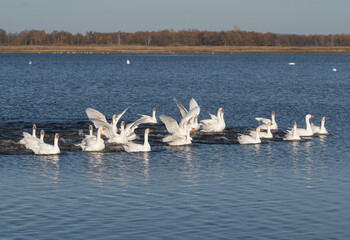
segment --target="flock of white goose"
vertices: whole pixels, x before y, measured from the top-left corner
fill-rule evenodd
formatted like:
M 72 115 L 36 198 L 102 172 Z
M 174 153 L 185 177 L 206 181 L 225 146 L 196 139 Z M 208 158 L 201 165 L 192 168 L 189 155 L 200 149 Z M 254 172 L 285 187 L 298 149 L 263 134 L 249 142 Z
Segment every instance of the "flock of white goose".
M 89 126 L 90 133 L 76 146 L 81 147 L 82 151 L 102 151 L 105 147 L 105 142 L 101 135 L 103 135 L 108 139 L 106 143 L 114 143 L 121 144 L 126 152 L 144 152 L 151 151 L 151 147 L 148 140 L 149 134 L 153 131 L 148 128 L 145 131 L 143 145 L 133 142 L 137 137 L 134 131 L 142 124 L 158 124 L 155 107 L 151 116 L 145 115 L 140 115 L 140 118 L 134 122 L 127 125 L 122 121 L 119 129 L 117 126 L 119 121 L 123 115 L 130 107 L 130 106 L 121 113 L 113 115 L 111 123 L 108 123 L 105 116 L 100 112 L 91 108 L 86 109 L 86 113 L 89 118 L 97 129 L 96 135 L 93 134 L 93 126 Z M 210 114 L 210 119 L 198 121 L 200 110 L 198 103 L 192 98 L 189 104 L 188 110 L 179 102 L 174 97 L 174 100 L 181 113 L 182 117 L 179 123 L 174 119 L 166 115 L 162 114 L 158 117 L 164 124 L 169 134 L 161 140 L 170 145 L 187 145 L 192 143 L 191 133 L 196 131 L 209 132 L 222 132 L 226 126 L 224 118 L 224 108 L 219 108 L 216 115 Z M 56 132 L 53 146 L 44 142 L 44 130 L 40 131 L 40 138 L 36 137 L 36 126 L 34 123 L 32 133 L 23 132 L 23 139 L 19 140 L 19 144 L 23 144 L 27 149 L 31 149 L 36 154 L 59 154 L 60 150 L 58 143 L 59 134 Z M 240 144 L 257 144 L 261 143 L 261 139 L 272 139 L 273 135 L 272 131 L 277 131 L 278 127 L 275 118 L 275 112 L 272 112 L 271 119 L 263 118 L 254 118 L 262 124 L 257 127 L 255 131 L 250 131 L 247 135 L 239 133 L 238 140 Z M 325 123 L 326 117 L 323 117 L 320 126 L 316 126 L 310 122 L 310 118 L 315 117 L 308 113 L 305 118 L 306 122 L 306 128 L 297 128 L 296 122 L 293 123 L 293 128 L 287 131 L 283 139 L 286 141 L 299 141 L 303 137 L 308 137 L 316 134 L 321 135 L 329 134 L 325 127 Z

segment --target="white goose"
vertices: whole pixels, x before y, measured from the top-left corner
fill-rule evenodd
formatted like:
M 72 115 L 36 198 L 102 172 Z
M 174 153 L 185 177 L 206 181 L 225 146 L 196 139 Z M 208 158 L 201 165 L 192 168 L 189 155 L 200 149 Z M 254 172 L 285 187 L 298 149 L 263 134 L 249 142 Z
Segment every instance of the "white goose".
M 34 137 L 28 133 L 25 132 L 23 133 L 24 137 L 26 144 L 25 142 L 25 147 L 28 149 L 36 148 L 40 143 L 44 143 L 44 130 L 41 130 L 40 133 L 40 139 L 35 136 L 36 137 Z
M 119 134 L 115 133 L 113 137 L 108 139 L 108 141 L 106 142 L 111 143 L 126 144 L 128 141 L 127 137 L 125 133 L 125 123 L 123 120 L 121 123 L 120 132 Z
M 194 98 L 191 99 L 189 105 L 189 110 L 188 110 L 175 98 L 173 99 L 175 103 L 179 109 L 182 116 L 183 117 L 190 111 L 196 108 L 198 108 L 199 109 L 198 114 L 193 117 L 190 121 L 190 125 L 189 127 L 190 131 L 198 131 L 200 127 L 200 124 L 198 124 L 198 120 L 200 111 L 200 108 L 198 104 Z
M 283 139 L 283 140 L 288 141 L 297 141 L 301 140 L 301 139 L 297 132 L 297 126 L 296 122 L 293 122 L 293 129 L 289 131 L 287 129 L 287 133 Z
M 226 126 L 223 116 L 224 114 L 224 110 L 223 108 L 219 108 L 216 116 L 212 114 L 209 114 L 211 118 L 211 119 L 200 120 L 201 126 L 201 131 L 206 132 L 220 132 L 224 130 Z
M 47 155 L 58 154 L 60 153 L 60 148 L 59 150 L 58 142 L 59 134 L 57 133 L 55 134 L 54 145 L 51 145 L 46 143 L 42 143 L 38 144 L 38 146 L 32 149 L 35 154 L 43 155 Z
M 190 137 L 190 133 L 192 129 L 194 128 L 190 129 L 190 124 L 189 122 L 184 126 L 185 133 L 184 135 L 177 133 L 170 135 L 162 139 L 163 142 L 167 142 L 168 144 L 172 146 L 176 146 L 187 145 L 192 143 L 192 138 Z
M 175 134 L 180 135 L 186 136 L 187 134 L 187 130 L 189 127 L 189 121 L 194 117 L 198 115 L 200 110 L 199 106 L 197 106 L 184 115 L 179 124 L 178 125 L 177 121 L 170 117 L 163 114 L 158 117 L 161 119 L 161 120 L 165 125 L 168 132 L 173 135 Z
M 272 122 L 272 125 L 270 126 L 271 130 L 278 130 L 278 126 L 275 120 L 275 113 L 276 112 L 272 111 L 271 117 L 271 121 L 270 119 L 257 117 L 255 119 L 260 122 L 261 125 L 259 127 L 263 130 L 267 130 L 267 126 L 268 122 Z
M 272 139 L 273 137 L 273 135 L 271 131 L 272 122 L 269 122 L 267 125 L 267 132 L 259 132 L 260 139 Z M 251 131 L 249 134 L 250 136 L 255 137 L 256 137 L 257 132 L 255 131 Z M 261 130 L 260 126 L 259 127 Z
M 112 118 L 112 122 L 108 123 L 105 116 L 100 112 L 94 109 L 90 108 L 86 109 L 86 113 L 88 117 L 94 124 L 96 128 L 103 127 L 107 130 L 104 132 L 107 138 L 112 139 L 117 137 L 117 133 L 118 129 L 117 128 L 117 124 L 119 120 L 123 115 L 131 106 L 128 106 L 122 113 L 118 115 L 114 114 Z M 109 142 L 113 142 L 112 140 Z
M 329 134 L 328 133 L 327 129 L 325 127 L 325 121 L 328 119 L 325 117 L 323 117 L 321 121 L 321 126 L 316 126 L 312 123 L 311 122 L 311 127 L 314 134 L 325 135 Z
M 313 115 L 309 114 L 308 113 L 305 117 L 306 125 L 306 129 L 302 128 L 297 128 L 297 132 L 300 137 L 305 137 L 314 135 L 313 134 L 313 133 L 310 122 L 310 118 L 314 117 Z
M 97 131 L 97 135 L 96 136 L 92 135 L 88 135 L 84 138 L 80 144 L 76 144 L 76 146 L 80 146 L 81 147 L 83 151 L 101 151 L 105 148 L 105 144 L 102 138 L 101 137 L 102 131 L 105 130 L 103 127 L 99 127 Z
M 143 124 L 157 124 L 158 122 L 157 123 L 156 112 L 156 108 L 153 108 L 152 115 L 152 116 L 145 115 L 139 114 L 141 117 L 142 118 L 144 119 Z
M 253 137 L 249 135 L 247 135 L 239 134 L 238 139 L 239 143 L 242 144 L 257 144 L 261 143 L 260 134 L 261 129 L 259 126 L 256 130 L 256 132 L 255 137 Z
M 144 143 L 142 144 L 137 144 L 132 142 L 128 142 L 122 146 L 126 152 L 147 152 L 151 151 L 151 147 L 148 141 L 148 136 L 151 131 L 152 133 L 152 130 L 148 128 L 145 130 L 144 139 Z
M 26 136 L 30 135 L 31 136 L 35 138 L 37 138 L 36 135 L 36 128 L 37 128 L 36 124 L 33 124 L 32 131 L 32 135 L 28 134 L 27 132 L 26 135 L 24 131 L 23 133 L 24 137 L 17 143 L 25 145 L 27 143 L 26 138 Z

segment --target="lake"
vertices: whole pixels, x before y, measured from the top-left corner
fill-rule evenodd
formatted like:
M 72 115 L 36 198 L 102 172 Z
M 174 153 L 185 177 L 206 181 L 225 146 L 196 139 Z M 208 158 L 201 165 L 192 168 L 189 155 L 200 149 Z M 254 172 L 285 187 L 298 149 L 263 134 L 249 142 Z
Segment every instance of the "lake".
M 72 54 L 40 54 L 0 53 L 0 233 L 0 239 L 240 239 L 350 239 L 350 141 L 347 136 L 350 113 L 350 54 Z M 208 113 L 215 114 L 220 106 L 225 110 L 226 128 L 222 134 L 194 133 L 192 145 L 172 147 L 160 141 L 168 133 L 161 121 L 154 125 L 141 125 L 136 131 L 138 137 L 137 142 L 142 142 L 144 129 L 148 127 L 154 130 L 149 136 L 152 151 L 147 153 L 126 153 L 121 145 L 107 144 L 105 151 L 92 153 L 83 152 L 74 145 L 81 142 L 91 123 L 84 112 L 88 108 L 94 108 L 105 114 L 108 121 L 127 107 L 133 105 L 121 118 L 127 123 L 137 120 L 140 114 L 151 115 L 153 107 L 157 107 L 157 116 L 165 114 L 179 121 L 182 117 L 173 100 L 175 96 L 187 109 L 191 97 L 201 106 L 200 119 L 210 118 Z M 30 132 L 34 123 L 45 132 L 45 142 L 52 143 L 56 132 L 60 134 L 61 155 L 47 156 L 35 155 L 18 143 L 24 132 Z M 275 111 L 279 130 L 273 139 L 256 145 L 239 145 L 237 135 L 258 127 L 255 117 L 271 117 L 271 111 Z M 295 120 L 299 127 L 305 127 L 305 116 L 313 113 L 312 123 L 319 125 L 323 116 L 327 117 L 326 125 L 329 135 L 305 138 L 299 142 L 287 142 L 282 140 L 286 130 L 291 128 Z

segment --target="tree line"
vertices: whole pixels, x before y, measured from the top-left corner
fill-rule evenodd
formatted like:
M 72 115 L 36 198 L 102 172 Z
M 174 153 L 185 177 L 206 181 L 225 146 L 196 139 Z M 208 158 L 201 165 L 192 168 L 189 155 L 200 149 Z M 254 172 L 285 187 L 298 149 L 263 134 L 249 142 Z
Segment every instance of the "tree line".
M 53 31 L 48 33 L 43 30 L 25 30 L 18 33 L 8 33 L 4 30 L 0 28 L 0 45 L 88 45 L 92 44 L 103 45 L 134 45 L 157 46 L 294 46 L 298 47 L 305 46 L 350 46 L 350 34 L 320 35 L 304 35 L 288 34 L 262 33 L 251 31 L 242 31 L 237 29 L 226 31 L 201 31 L 196 29 L 175 31 L 173 30 L 149 31 L 138 31 L 133 33 L 121 32 L 104 33 L 89 31 L 84 34 L 78 33 L 74 34 L 64 31 Z

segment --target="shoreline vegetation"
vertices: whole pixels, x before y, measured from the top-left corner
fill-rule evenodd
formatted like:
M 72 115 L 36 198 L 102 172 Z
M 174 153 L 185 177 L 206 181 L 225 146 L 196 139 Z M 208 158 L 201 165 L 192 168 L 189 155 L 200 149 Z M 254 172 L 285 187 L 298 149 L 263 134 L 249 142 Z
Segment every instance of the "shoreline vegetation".
M 63 45 L 59 46 L 55 45 L 22 45 L 18 46 L 4 45 L 0 45 L 0 52 L 3 53 L 73 53 L 350 53 L 350 47 L 342 46 L 344 47 L 329 47 L 331 46 L 324 47 L 306 46 L 300 47 L 290 46 L 286 47 L 280 46 L 155 46 L 133 45 L 112 45 Z

